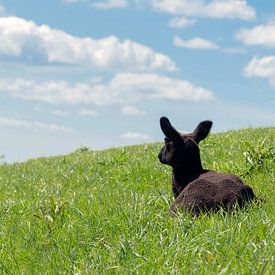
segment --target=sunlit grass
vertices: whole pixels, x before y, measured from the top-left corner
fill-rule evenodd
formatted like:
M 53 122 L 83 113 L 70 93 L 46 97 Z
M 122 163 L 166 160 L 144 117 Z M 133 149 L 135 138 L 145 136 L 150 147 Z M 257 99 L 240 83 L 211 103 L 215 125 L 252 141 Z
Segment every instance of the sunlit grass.
M 261 206 L 255 203 L 246 209 L 237 212 L 233 215 L 220 213 L 207 215 L 195 219 L 185 212 L 173 218 L 169 212 L 169 205 L 172 201 L 170 168 L 159 163 L 156 156 L 162 144 L 142 145 L 95 152 L 82 148 L 69 155 L 51 158 L 42 158 L 18 164 L 0 166 L 0 267 L 1 273 L 17 274 L 22 273 L 122 273 L 161 274 L 165 273 L 192 274 L 271 274 L 274 263 L 274 236 L 275 128 L 249 129 L 212 135 L 200 145 L 204 167 L 222 172 L 233 172 L 242 176 L 247 184 L 253 187 L 257 196 L 266 200 Z

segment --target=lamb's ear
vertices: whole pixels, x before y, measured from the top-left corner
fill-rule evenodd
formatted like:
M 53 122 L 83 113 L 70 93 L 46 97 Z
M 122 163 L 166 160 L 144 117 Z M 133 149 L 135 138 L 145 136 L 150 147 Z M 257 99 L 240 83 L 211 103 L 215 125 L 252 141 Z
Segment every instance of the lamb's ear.
M 182 140 L 181 136 L 180 135 L 177 130 L 173 127 L 167 117 L 161 117 L 160 120 L 160 126 L 165 136 L 172 140 L 174 142 L 176 142 Z
M 192 134 L 194 138 L 194 140 L 198 143 L 202 140 L 206 138 L 209 133 L 213 123 L 211 121 L 205 120 L 207 121 L 202 121 L 196 128 Z

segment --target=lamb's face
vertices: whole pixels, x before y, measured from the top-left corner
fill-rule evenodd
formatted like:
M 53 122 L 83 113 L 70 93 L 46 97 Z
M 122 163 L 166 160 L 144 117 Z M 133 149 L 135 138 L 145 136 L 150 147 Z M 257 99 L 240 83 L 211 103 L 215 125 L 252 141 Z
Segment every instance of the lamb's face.
M 158 157 L 161 163 L 169 165 L 173 167 L 177 166 L 181 166 L 188 163 L 189 162 L 195 158 L 199 158 L 199 148 L 197 144 L 194 140 L 191 135 L 181 134 L 180 135 L 181 139 L 176 141 L 176 142 L 167 137 L 165 137 L 164 141 L 164 145 L 160 151 Z
M 200 161 L 200 154 L 199 150 L 198 143 L 206 137 L 211 129 L 212 123 L 211 121 L 205 121 L 201 122 L 193 132 L 188 134 L 179 132 L 172 126 L 170 122 L 165 116 L 160 119 L 160 125 L 163 132 L 165 136 L 165 143 L 158 156 L 161 163 L 169 165 L 174 167 L 179 165 L 180 166 L 189 166 L 199 161 Z
M 173 166 L 174 161 L 175 163 L 176 155 L 176 150 L 175 146 L 172 141 L 168 138 L 166 137 L 164 140 L 164 145 L 160 151 L 158 157 L 161 163 Z

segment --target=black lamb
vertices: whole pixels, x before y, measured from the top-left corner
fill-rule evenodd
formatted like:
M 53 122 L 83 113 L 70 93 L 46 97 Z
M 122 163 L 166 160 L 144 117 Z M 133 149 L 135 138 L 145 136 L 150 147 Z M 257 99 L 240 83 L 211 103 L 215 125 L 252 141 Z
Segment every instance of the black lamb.
M 175 199 L 170 209 L 174 212 L 179 208 L 190 211 L 193 215 L 198 216 L 201 212 L 218 211 L 221 207 L 227 210 L 233 210 L 237 205 L 241 208 L 248 202 L 255 198 L 252 188 L 244 184 L 242 180 L 235 174 L 225 174 L 203 169 L 201 162 L 199 146 L 198 145 L 200 141 L 206 138 L 212 126 L 212 121 L 202 121 L 193 132 L 188 134 L 179 132 L 174 128 L 166 117 L 160 117 L 160 125 L 165 137 L 165 143 L 158 156 L 161 163 L 172 166 L 172 189 Z

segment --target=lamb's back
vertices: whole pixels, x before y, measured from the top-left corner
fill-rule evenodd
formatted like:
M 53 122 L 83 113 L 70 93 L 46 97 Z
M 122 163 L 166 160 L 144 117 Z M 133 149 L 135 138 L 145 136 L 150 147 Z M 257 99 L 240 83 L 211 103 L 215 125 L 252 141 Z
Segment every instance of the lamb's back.
M 211 210 L 215 211 L 222 206 L 229 208 L 233 208 L 237 204 L 242 207 L 245 201 L 254 198 L 254 194 L 252 190 L 249 186 L 245 185 L 243 181 L 235 174 L 227 174 L 219 173 L 209 170 L 210 171 L 205 170 L 199 177 L 191 182 L 183 189 L 181 193 L 178 197 L 173 204 L 176 208 L 180 205 L 188 209 L 193 211 L 195 214 L 201 210 Z

